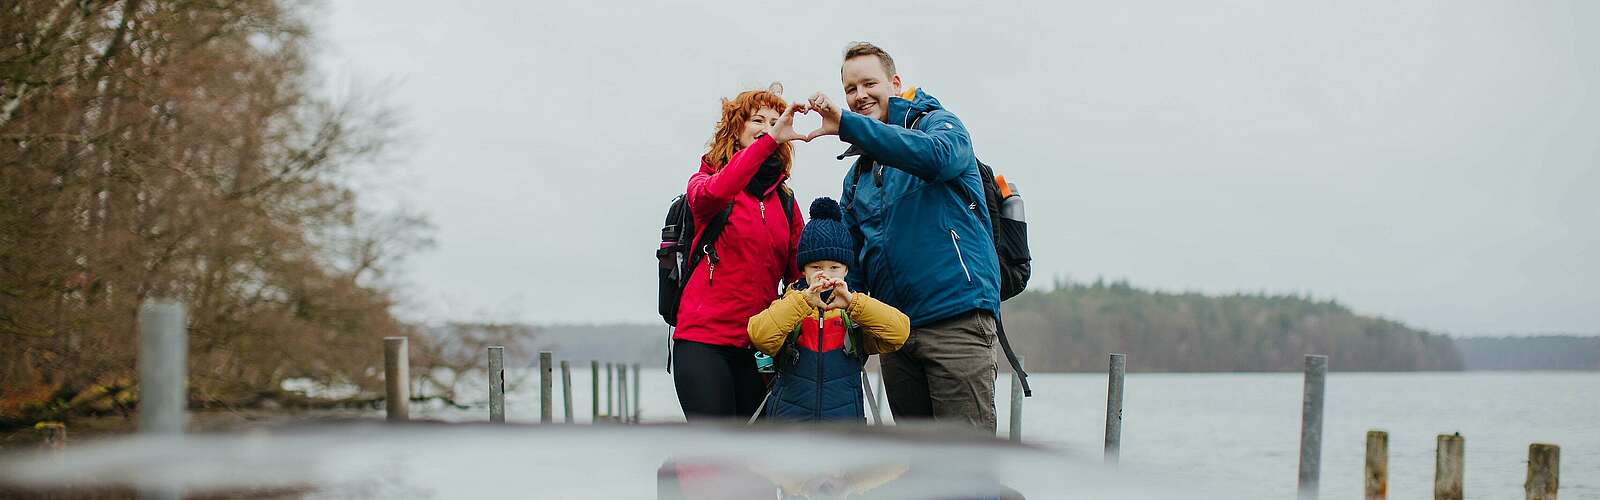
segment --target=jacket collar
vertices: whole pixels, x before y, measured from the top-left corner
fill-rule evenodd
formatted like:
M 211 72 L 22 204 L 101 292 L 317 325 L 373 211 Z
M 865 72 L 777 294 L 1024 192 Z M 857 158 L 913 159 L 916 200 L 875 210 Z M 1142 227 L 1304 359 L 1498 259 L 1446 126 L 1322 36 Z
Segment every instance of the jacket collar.
M 776 181 L 763 194 L 763 199 L 770 196 L 782 187 L 788 176 L 789 175 L 780 173 Z
M 842 153 L 835 158 L 841 160 L 851 157 L 859 156 L 864 154 L 864 150 L 860 147 L 851 143 L 848 148 Z

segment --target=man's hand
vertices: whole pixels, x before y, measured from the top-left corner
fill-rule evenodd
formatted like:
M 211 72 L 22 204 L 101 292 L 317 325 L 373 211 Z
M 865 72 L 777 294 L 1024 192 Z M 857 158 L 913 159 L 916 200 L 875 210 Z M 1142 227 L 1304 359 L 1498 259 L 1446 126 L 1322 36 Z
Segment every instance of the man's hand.
M 812 96 L 808 102 L 809 109 L 817 111 L 822 119 L 822 125 L 805 136 L 806 141 L 827 135 L 837 135 L 839 131 L 842 112 L 838 107 L 833 104 L 826 94 L 819 92 Z
M 811 141 L 811 135 L 801 135 L 793 129 L 793 117 L 796 112 L 803 114 L 810 112 L 810 103 L 799 102 L 790 104 L 779 117 L 765 132 L 780 144 L 794 140 Z

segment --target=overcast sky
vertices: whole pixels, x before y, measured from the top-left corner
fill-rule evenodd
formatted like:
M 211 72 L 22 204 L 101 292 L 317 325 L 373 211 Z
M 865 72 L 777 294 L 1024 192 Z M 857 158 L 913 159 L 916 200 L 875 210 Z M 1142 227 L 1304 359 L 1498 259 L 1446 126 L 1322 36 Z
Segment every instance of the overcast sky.
M 1048 288 L 1055 276 L 1088 282 L 1101 275 L 1164 290 L 1293 292 L 1335 298 L 1356 310 L 1459 336 L 1543 332 L 1600 333 L 1600 3 L 1584 1 L 1365 1 L 893 2 L 679 2 L 645 5 L 586 2 L 337 0 L 319 9 L 320 67 L 331 93 L 387 84 L 387 101 L 403 112 L 407 142 L 382 170 L 370 204 L 406 203 L 430 215 L 438 247 L 411 260 L 403 274 L 408 317 L 432 320 L 656 323 L 654 254 L 666 205 L 696 169 L 717 116 L 719 98 L 781 80 L 792 100 L 823 90 L 842 102 L 837 59 L 848 41 L 869 40 L 892 52 L 907 83 L 924 88 L 965 120 L 979 156 L 1018 185 L 1027 202 L 1036 288 Z M 834 160 L 842 143 L 825 138 L 798 146 L 792 184 L 802 201 L 839 194 L 845 163 Z

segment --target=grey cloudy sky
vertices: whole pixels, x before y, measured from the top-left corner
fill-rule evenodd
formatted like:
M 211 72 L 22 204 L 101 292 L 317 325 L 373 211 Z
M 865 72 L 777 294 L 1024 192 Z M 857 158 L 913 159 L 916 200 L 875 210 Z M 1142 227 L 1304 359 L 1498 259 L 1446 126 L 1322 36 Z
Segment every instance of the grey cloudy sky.
M 870 40 L 894 53 L 905 80 L 938 97 L 969 125 L 979 155 L 1018 184 L 1028 203 L 1036 287 L 1047 288 L 1055 275 L 1084 281 L 1103 276 L 1166 290 L 1298 292 L 1337 299 L 1358 310 L 1457 335 L 1600 330 L 1600 3 L 1583 1 L 1361 1 L 901 2 L 873 4 L 827 0 L 803 3 L 699 1 L 653 3 L 484 1 L 459 3 L 338 0 L 320 8 L 321 71 L 332 91 L 389 82 L 388 101 L 404 111 L 408 144 L 382 170 L 380 204 L 401 200 L 432 216 L 439 246 L 408 262 L 405 313 L 415 318 L 549 322 L 656 321 L 653 253 L 666 202 L 685 186 L 717 118 L 718 98 L 781 80 L 792 100 L 823 90 L 839 99 L 838 54 L 852 40 Z M 838 195 L 845 164 L 833 159 L 842 144 L 826 138 L 799 146 L 792 185 L 802 199 Z

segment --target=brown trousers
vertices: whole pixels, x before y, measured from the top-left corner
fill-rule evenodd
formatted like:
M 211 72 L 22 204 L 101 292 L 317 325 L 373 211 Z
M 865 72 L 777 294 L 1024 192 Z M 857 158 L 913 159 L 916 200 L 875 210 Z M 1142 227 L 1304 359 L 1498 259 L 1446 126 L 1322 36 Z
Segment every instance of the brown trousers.
M 993 315 L 986 311 L 974 311 L 935 323 L 912 329 L 908 340 L 900 350 L 880 356 L 884 383 L 890 408 L 897 420 L 925 419 L 929 418 L 942 422 L 957 422 L 994 432 L 997 427 L 994 394 L 997 371 L 996 360 L 996 324 Z

